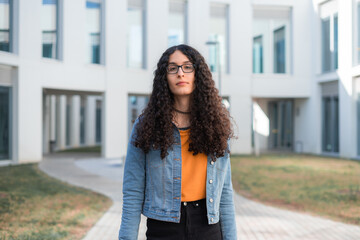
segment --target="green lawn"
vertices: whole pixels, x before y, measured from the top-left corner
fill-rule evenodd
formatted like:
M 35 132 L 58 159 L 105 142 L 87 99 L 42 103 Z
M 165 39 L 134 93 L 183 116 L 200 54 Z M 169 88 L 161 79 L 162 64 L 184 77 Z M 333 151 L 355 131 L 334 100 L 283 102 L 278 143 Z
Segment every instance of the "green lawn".
M 306 155 L 264 155 L 258 158 L 253 156 L 231 156 L 233 184 L 236 191 L 245 197 L 271 205 L 298 211 L 306 212 L 327 217 L 344 222 L 360 225 L 360 161 L 354 161 L 342 159 L 321 157 Z
M 0 239 L 32 239 L 41 240 L 72 239 L 81 239 L 111 205 L 112 201 L 104 196 L 99 194 L 69 185 L 49 177 L 43 173 L 38 169 L 37 164 L 27 164 L 23 165 L 4 167 L 0 167 Z

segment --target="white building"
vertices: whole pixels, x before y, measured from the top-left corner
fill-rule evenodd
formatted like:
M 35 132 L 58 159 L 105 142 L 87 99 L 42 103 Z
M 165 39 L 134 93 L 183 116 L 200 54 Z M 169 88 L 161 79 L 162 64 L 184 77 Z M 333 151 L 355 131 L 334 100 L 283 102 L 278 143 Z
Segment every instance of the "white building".
M 44 153 L 54 150 L 102 144 L 102 155 L 107 158 L 121 157 L 126 154 L 127 141 L 132 122 L 147 102 L 157 61 L 166 48 L 175 44 L 186 43 L 198 49 L 208 60 L 221 93 L 230 103 L 230 110 L 236 124 L 235 132 L 239 138 L 232 142 L 232 153 L 248 154 L 260 151 L 291 151 L 359 159 L 360 151 L 360 29 L 360 0 L 354 0 L 240 0 L 75 0 L 0 0 L 0 164 L 32 162 L 41 160 Z

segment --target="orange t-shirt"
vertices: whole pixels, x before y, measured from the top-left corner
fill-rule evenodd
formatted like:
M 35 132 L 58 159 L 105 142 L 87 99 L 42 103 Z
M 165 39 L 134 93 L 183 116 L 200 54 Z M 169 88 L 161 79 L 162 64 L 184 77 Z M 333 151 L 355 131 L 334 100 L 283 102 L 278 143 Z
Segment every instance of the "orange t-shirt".
M 190 129 L 183 130 L 179 129 L 180 133 L 181 140 L 181 144 L 182 168 L 181 195 L 181 201 L 184 202 L 194 201 L 206 198 L 206 186 L 207 164 L 207 156 L 203 153 L 199 153 L 194 156 L 193 153 L 188 151 L 189 147 L 189 143 Z

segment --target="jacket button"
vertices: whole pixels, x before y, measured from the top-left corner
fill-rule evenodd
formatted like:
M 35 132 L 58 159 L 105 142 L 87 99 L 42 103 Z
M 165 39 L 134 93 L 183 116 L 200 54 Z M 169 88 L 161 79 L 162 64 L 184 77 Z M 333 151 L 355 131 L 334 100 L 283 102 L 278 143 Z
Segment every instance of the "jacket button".
M 209 200 L 212 204 L 213 200 L 211 197 Z
M 215 221 L 213 220 L 215 219 L 211 218 L 211 222 Z
M 213 182 L 212 178 L 211 180 L 210 178 L 209 183 L 212 184 Z
M 214 165 L 214 161 L 209 162 L 212 164 L 210 165 Z

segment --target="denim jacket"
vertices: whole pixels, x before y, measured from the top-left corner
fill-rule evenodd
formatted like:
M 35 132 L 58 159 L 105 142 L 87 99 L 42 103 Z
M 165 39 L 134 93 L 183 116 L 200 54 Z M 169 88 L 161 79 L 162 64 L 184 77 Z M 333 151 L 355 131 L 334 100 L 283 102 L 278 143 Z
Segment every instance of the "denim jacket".
M 165 159 L 161 159 L 160 154 L 160 150 L 151 150 L 146 154 L 140 149 L 134 146 L 133 141 L 136 136 L 136 130 L 137 120 L 134 125 L 128 146 L 127 154 L 125 163 L 123 185 L 123 204 L 122 219 L 118 239 L 121 240 L 137 240 L 141 213 L 149 218 L 170 222 L 179 223 L 180 219 L 181 197 L 181 172 L 182 168 L 180 134 L 179 131 L 174 125 L 175 144 L 168 150 L 168 154 Z M 226 153 L 224 157 L 219 158 L 214 162 L 208 157 L 206 185 L 206 199 L 208 224 L 214 224 L 220 222 L 224 240 L 236 240 L 236 234 L 235 211 L 234 206 L 229 153 Z

